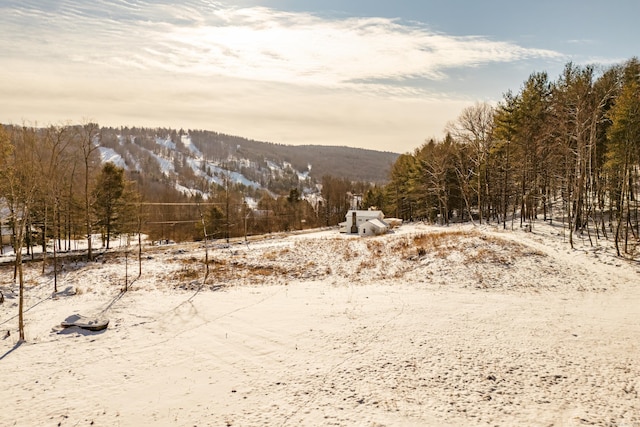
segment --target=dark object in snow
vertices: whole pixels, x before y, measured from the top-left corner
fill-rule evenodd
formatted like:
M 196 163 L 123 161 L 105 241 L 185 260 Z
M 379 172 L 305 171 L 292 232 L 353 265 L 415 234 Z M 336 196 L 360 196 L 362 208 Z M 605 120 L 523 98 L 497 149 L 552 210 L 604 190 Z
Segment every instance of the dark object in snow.
M 75 326 L 92 331 L 98 331 L 106 329 L 109 323 L 109 319 L 91 318 L 76 314 L 68 317 L 62 322 L 61 321 L 61 326 L 64 328 Z

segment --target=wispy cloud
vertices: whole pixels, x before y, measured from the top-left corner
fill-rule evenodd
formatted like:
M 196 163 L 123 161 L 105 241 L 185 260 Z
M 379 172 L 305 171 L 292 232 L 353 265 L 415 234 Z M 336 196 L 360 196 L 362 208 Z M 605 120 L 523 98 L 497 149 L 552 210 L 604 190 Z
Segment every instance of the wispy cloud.
M 434 80 L 444 79 L 448 69 L 535 58 L 559 58 L 560 54 L 551 50 L 525 48 L 511 43 L 480 37 L 455 37 L 437 33 L 416 24 L 410 25 L 393 20 L 381 18 L 328 19 L 305 13 L 289 13 L 261 7 L 235 8 L 219 2 L 195 1 L 177 4 L 131 0 L 103 0 L 99 2 L 68 0 L 60 2 L 10 1 L 5 11 L 6 23 L 1 45 L 4 52 L 16 45 L 22 46 L 19 56 L 45 57 L 73 64 L 81 63 L 112 67 L 124 72 L 131 70 L 153 70 L 179 75 L 222 76 L 252 80 L 335 87 L 355 85 L 385 80 L 384 86 L 402 87 L 403 79 L 419 77 Z
M 0 97 L 3 101 L 1 122 L 27 120 L 49 121 L 91 118 L 102 124 L 201 128 L 277 142 L 351 145 L 402 152 L 437 134 L 475 95 L 460 96 L 447 91 L 470 69 L 484 66 L 483 72 L 498 65 L 541 59 L 555 61 L 562 59 L 560 53 L 542 49 L 532 49 L 485 37 L 457 37 L 435 32 L 419 24 L 381 18 L 328 18 L 306 13 L 292 13 L 261 7 L 233 7 L 227 3 L 204 0 L 171 1 L 167 0 L 1 0 L 0 5 L 0 59 L 2 66 Z

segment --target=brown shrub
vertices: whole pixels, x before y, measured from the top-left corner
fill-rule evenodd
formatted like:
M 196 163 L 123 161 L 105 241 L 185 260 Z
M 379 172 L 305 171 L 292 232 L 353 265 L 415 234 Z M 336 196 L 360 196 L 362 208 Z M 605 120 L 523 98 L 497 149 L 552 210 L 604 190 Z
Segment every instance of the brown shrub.
M 379 240 L 367 240 L 366 244 L 367 248 L 371 254 L 375 257 L 379 257 L 383 254 L 384 250 L 384 244 Z

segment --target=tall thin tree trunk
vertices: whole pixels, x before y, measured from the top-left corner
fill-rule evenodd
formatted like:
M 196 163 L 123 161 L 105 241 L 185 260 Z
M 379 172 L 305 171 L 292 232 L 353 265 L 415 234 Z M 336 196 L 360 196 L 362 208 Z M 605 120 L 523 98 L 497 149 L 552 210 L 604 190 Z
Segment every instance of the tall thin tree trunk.
M 620 192 L 620 205 L 618 215 L 618 221 L 616 225 L 615 240 L 615 244 L 617 255 L 621 256 L 619 244 L 622 221 L 624 213 L 624 200 L 626 192 L 628 163 L 628 154 L 626 154 L 622 180 Z
M 53 212 L 54 223 L 53 228 L 54 232 L 53 241 L 53 262 L 54 284 L 54 293 L 58 293 L 57 280 L 57 258 L 56 241 L 55 243 L 56 235 L 56 227 L 55 220 L 57 212 L 57 201 L 58 200 L 54 201 Z
M 19 339 L 20 343 L 25 341 L 24 319 L 24 277 L 22 261 L 22 252 L 21 247 L 24 240 L 26 226 L 29 213 L 26 208 L 23 212 L 23 217 L 19 220 L 19 224 L 14 248 L 15 254 L 15 270 L 17 271 L 19 284 L 19 310 L 18 317 Z
M 506 229 L 506 224 L 508 208 L 508 171 L 510 166 L 509 163 L 509 157 L 510 153 L 509 151 L 510 143 L 511 142 L 507 141 L 506 150 L 506 164 L 504 174 L 504 179 L 503 192 L 504 198 L 503 202 L 504 202 L 503 225 L 503 229 Z
M 138 278 L 140 278 L 142 274 L 142 248 L 141 227 L 142 219 L 140 215 L 140 211 L 141 207 L 139 205 L 138 207 L 138 222 L 137 226 L 138 228 L 137 232 L 138 236 L 138 259 L 139 271 Z
M 46 268 L 47 252 L 47 245 L 46 238 L 47 240 L 48 223 L 47 219 L 48 215 L 48 204 L 45 200 L 44 220 L 43 224 L 42 245 L 42 273 L 44 276 Z
M 92 235 L 93 231 L 90 216 L 89 190 L 89 161 L 87 157 L 85 165 L 85 201 L 86 217 L 87 239 L 88 250 L 87 255 L 88 260 L 90 261 L 93 259 L 92 250 Z

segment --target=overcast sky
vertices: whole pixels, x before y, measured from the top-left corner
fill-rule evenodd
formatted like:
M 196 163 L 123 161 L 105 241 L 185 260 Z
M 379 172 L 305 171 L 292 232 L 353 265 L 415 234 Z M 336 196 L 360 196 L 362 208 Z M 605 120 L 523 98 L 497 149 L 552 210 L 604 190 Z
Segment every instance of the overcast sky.
M 411 152 L 430 137 L 441 138 L 447 122 L 455 119 L 463 108 L 478 101 L 498 102 L 507 90 L 517 91 L 532 72 L 546 70 L 554 81 L 566 63 L 611 65 L 638 56 L 640 0 L 596 1 L 439 0 L 244 0 L 232 2 L 201 0 L 176 1 L 104 0 L 0 0 L 0 123 L 45 125 L 92 120 L 104 126 L 136 126 L 205 129 L 276 143 L 342 145 L 397 152 Z

